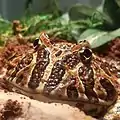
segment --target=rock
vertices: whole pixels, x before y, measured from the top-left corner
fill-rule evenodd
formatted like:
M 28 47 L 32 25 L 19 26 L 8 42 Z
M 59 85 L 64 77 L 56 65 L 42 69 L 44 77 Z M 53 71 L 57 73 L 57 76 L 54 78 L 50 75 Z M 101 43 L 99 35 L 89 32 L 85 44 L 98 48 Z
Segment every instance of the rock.
M 78 110 L 80 109 L 74 108 L 66 104 L 54 103 L 46 103 L 37 101 L 29 98 L 23 95 L 11 92 L 8 92 L 0 91 L 0 120 L 95 120 L 95 119 L 89 116 L 87 116 L 82 112 Z

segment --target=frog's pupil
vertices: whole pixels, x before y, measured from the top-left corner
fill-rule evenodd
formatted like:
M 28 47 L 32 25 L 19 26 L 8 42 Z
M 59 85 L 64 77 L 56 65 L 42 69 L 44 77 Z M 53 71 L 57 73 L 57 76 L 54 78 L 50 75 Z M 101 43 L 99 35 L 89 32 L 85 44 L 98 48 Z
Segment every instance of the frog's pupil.
M 36 47 L 38 46 L 39 42 L 39 38 L 36 38 L 33 43 L 33 46 Z
M 92 53 L 89 49 L 85 49 L 83 53 L 83 55 L 87 58 L 91 57 L 92 55 Z
M 92 57 L 92 53 L 91 49 L 83 47 L 81 51 L 80 50 L 80 55 L 81 61 L 85 64 L 91 63 L 90 62 Z

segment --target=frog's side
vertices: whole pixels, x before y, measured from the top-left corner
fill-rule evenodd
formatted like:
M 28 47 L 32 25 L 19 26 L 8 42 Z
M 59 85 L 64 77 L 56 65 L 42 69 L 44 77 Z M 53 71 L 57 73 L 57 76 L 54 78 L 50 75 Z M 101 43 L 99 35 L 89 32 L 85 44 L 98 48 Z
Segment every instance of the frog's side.
M 51 41 L 45 33 L 41 33 L 40 38 L 42 44 L 38 44 L 38 41 L 35 41 L 34 46 L 34 52 L 29 53 L 23 57 L 16 67 L 11 71 L 7 71 L 10 75 L 6 80 L 10 83 L 16 88 L 24 93 L 24 92 L 34 96 L 37 96 L 42 95 L 49 98 L 65 101 L 70 102 L 70 101 L 75 103 L 80 102 L 94 104 L 96 104 L 104 106 L 109 106 L 113 104 L 117 99 L 117 92 L 115 87 L 114 84 L 117 80 L 117 72 L 115 67 L 110 65 L 104 60 L 103 60 L 94 54 L 92 52 L 89 45 L 86 41 L 81 42 L 80 44 L 76 44 L 70 43 L 64 41 L 60 42 Z

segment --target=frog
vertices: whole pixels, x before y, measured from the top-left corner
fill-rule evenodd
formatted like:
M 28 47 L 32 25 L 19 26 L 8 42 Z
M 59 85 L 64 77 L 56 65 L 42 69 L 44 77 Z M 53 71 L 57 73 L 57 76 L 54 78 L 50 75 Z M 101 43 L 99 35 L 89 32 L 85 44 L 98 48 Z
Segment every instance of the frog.
M 47 102 L 59 102 L 66 103 L 71 105 L 75 105 L 78 103 L 90 104 L 98 106 L 109 107 L 113 105 L 116 101 L 118 97 L 118 93 L 115 86 L 118 79 L 117 73 L 117 69 L 114 64 L 110 65 L 108 61 L 96 55 L 93 51 L 88 41 L 84 40 L 78 43 L 74 43 L 63 40 L 54 40 L 49 37 L 45 32 L 41 32 L 39 38 L 36 38 L 33 43 L 33 50 L 22 56 L 18 63 L 13 69 L 8 71 L 5 79 L 11 86 L 12 84 L 13 89 L 18 91 L 23 94 L 31 97 L 37 100 Z

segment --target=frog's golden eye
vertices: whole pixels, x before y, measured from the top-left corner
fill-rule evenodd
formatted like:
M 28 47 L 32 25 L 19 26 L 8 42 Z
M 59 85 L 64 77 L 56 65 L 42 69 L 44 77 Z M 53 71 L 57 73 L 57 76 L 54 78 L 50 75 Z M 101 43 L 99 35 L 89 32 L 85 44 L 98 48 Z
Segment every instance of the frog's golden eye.
M 91 61 L 92 55 L 92 50 L 88 48 L 84 47 L 82 47 L 82 48 L 79 52 L 81 60 L 83 63 L 89 63 Z

